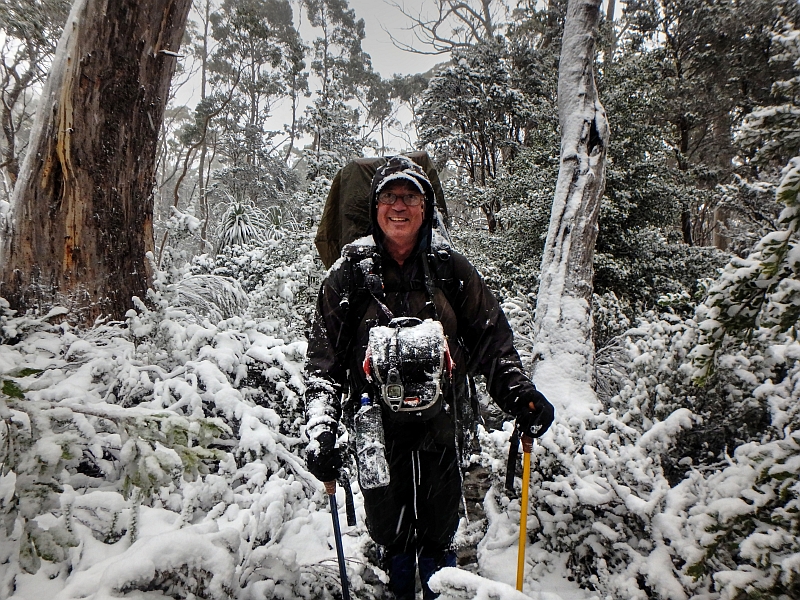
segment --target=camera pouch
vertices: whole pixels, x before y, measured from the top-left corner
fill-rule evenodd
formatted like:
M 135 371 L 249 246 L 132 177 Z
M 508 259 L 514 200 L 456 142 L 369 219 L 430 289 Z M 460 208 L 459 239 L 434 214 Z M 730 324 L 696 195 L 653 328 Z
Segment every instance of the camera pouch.
M 363 370 L 374 387 L 374 393 L 389 410 L 390 419 L 402 421 L 423 421 L 434 417 L 441 411 L 444 395 L 452 377 L 453 364 L 441 322 L 429 319 L 424 321 L 410 317 L 393 318 L 388 326 L 376 326 L 371 329 Z

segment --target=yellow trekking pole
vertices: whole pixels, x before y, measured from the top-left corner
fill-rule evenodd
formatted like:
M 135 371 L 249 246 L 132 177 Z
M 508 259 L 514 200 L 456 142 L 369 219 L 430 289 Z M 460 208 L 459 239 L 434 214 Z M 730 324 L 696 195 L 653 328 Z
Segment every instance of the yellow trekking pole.
M 533 439 L 523 434 L 521 438 L 523 450 L 523 473 L 522 490 L 520 506 L 521 513 L 520 524 L 516 588 L 518 591 L 522 591 L 523 585 L 525 557 L 525 550 L 527 538 L 527 525 L 528 495 L 530 479 L 530 461 Z

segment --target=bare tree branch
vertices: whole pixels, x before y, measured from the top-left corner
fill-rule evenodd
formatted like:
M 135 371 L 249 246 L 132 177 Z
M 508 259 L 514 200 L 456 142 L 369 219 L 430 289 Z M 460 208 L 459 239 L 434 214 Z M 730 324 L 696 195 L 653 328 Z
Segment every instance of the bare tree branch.
M 409 26 L 401 30 L 413 32 L 414 42 L 406 42 L 401 40 L 385 27 L 381 27 L 387 32 L 394 46 L 405 51 L 423 55 L 438 55 L 448 53 L 455 49 L 468 47 L 476 43 L 494 38 L 501 23 L 497 23 L 497 14 L 500 10 L 508 12 L 504 0 L 434 0 L 435 11 L 434 16 L 423 15 L 421 10 L 415 14 L 406 8 L 405 4 L 396 0 L 383 0 L 386 4 L 396 9 L 408 20 Z

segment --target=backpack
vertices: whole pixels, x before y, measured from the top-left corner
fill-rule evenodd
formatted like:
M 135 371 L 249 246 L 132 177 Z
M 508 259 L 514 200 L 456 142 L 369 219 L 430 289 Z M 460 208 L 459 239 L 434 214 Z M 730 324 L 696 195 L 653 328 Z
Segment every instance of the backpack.
M 335 261 L 339 259 L 345 246 L 367 234 L 370 228 L 370 212 L 369 199 L 372 180 L 376 171 L 388 161 L 383 157 L 356 159 L 338 171 L 333 180 L 315 238 L 315 245 L 326 269 L 330 268 Z M 426 152 L 411 152 L 406 155 L 423 168 L 433 187 L 439 213 L 446 226 L 448 214 L 441 183 L 434 163 Z

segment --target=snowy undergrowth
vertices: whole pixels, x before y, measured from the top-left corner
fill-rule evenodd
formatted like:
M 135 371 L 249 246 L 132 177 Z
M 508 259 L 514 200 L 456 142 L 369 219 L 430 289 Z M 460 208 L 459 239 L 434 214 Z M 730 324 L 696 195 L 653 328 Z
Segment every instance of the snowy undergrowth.
M 3 596 L 100 599 L 141 594 L 187 598 L 330 598 L 338 595 L 339 583 L 326 498 L 302 464 L 301 372 L 306 343 L 295 331 L 290 313 L 267 319 L 228 317 L 214 324 L 201 316 L 198 302 L 181 309 L 177 289 L 164 283 L 124 323 L 100 325 L 84 333 L 56 323 L 59 313 L 40 319 L 12 317 L 5 309 L 0 321 L 4 468 L 1 481 Z M 602 410 L 580 419 L 564 411 L 550 432 L 534 445 L 525 593 L 547 599 L 551 575 L 568 571 L 585 590 L 583 598 L 698 598 L 794 597 L 798 567 L 798 411 L 800 346 L 790 335 L 760 328 L 746 346 L 732 339 L 718 349 L 715 376 L 706 389 L 693 386 L 689 356 L 703 330 L 694 319 L 653 312 L 617 340 L 611 397 Z M 462 532 L 478 545 L 478 578 L 443 576 L 442 585 L 455 597 L 514 597 L 513 583 L 520 500 L 501 489 L 511 429 L 508 423 L 503 430 L 481 431 L 482 454 L 474 458 L 492 472 L 495 483 L 484 501 L 486 532 Z M 357 527 L 343 527 L 351 588 L 358 598 L 381 597 L 386 576 L 372 565 L 374 549 L 365 533 L 360 496 L 356 485 Z M 518 296 L 505 304 L 519 337 L 527 334 L 531 304 Z M 767 420 L 761 429 L 748 422 L 763 412 Z M 218 294 L 239 293 L 220 284 Z
M 789 598 L 798 596 L 800 509 L 798 409 L 798 346 L 791 315 L 797 305 L 794 265 L 761 290 L 775 289 L 762 303 L 767 327 L 754 327 L 747 336 L 721 336 L 714 306 L 700 305 L 695 316 L 690 297 L 665 297 L 662 312 L 650 311 L 631 329 L 615 298 L 595 298 L 595 316 L 623 316 L 602 325 L 607 331 L 596 365 L 603 408 L 578 416 L 564 399 L 552 398 L 564 405 L 551 431 L 535 444 L 532 462 L 532 498 L 525 590 L 543 589 L 536 584 L 561 567 L 559 560 L 568 556 L 567 567 L 582 587 L 600 592 L 602 598 Z M 519 523 L 519 500 L 502 487 L 510 429 L 501 432 L 481 433 L 482 462 L 493 474 L 494 484 L 485 501 L 488 529 L 479 547 L 480 574 L 500 579 L 516 556 L 513 539 Z M 532 303 L 513 296 L 503 303 L 527 365 Z M 733 282 L 755 278 L 760 255 L 733 266 L 717 285 L 717 304 L 731 305 Z M 714 375 L 708 375 L 708 350 L 709 340 L 714 341 Z M 568 392 L 567 386 L 553 387 L 557 393 Z M 707 375 L 699 386 L 697 376 Z
M 175 597 L 332 598 L 339 588 L 325 497 L 302 463 L 300 425 L 304 340 L 283 339 L 280 321 L 230 317 L 214 325 L 175 305 L 167 285 L 121 324 L 102 325 L 82 333 L 44 319 L 2 317 L 0 364 L 3 379 L 4 465 L 0 496 L 6 532 L 2 547 L 5 596 L 14 582 L 18 599 L 37 596 L 106 598 L 146 591 Z M 616 393 L 606 409 L 585 420 L 564 415 L 534 448 L 525 591 L 546 598 L 548 573 L 563 569 L 562 558 L 581 585 L 609 598 L 745 598 L 747 589 L 791 590 L 797 569 L 797 411 L 800 346 L 795 342 L 729 347 L 720 357 L 713 394 L 693 387 L 687 355 L 697 342 L 697 323 L 668 314 L 649 316 L 623 338 Z M 501 430 L 481 432 L 482 461 L 498 482 L 484 499 L 488 531 L 478 538 L 479 575 L 512 585 L 520 502 L 500 489 L 511 428 Z M 745 410 L 752 402 L 767 406 L 773 423 L 762 439 L 741 444 L 726 456 L 724 447 L 694 445 L 689 435 L 713 418 L 708 398 L 724 394 L 723 406 Z M 358 493 L 359 525 L 344 531 L 352 589 L 362 597 L 380 597 L 384 575 L 371 566 Z M 488 583 L 457 578 L 452 588 L 474 585 L 475 593 L 489 593 Z M 519 301 L 511 322 L 526 321 L 525 303 Z
M 730 342 L 720 354 L 714 379 L 704 388 L 694 385 L 690 355 L 702 332 L 698 322 L 667 313 L 650 313 L 619 339 L 613 386 L 617 391 L 601 411 L 579 418 L 563 413 L 548 433 L 534 444 L 525 590 L 546 591 L 541 584 L 566 555 L 568 569 L 584 589 L 594 590 L 603 598 L 694 598 L 698 599 L 796 598 L 800 560 L 800 516 L 799 449 L 800 344 L 769 331 L 759 331 L 750 345 Z M 502 488 L 510 426 L 505 431 L 481 432 L 482 464 L 494 474 L 494 484 L 485 501 L 488 527 L 479 547 L 480 574 L 508 583 L 508 564 L 515 559 L 520 501 Z
M 12 316 L 0 299 L 0 453 L 0 597 L 43 598 L 175 597 L 180 598 L 338 598 L 339 582 L 326 498 L 303 464 L 302 400 L 303 326 L 319 273 L 303 241 L 284 257 L 244 249 L 194 270 L 163 275 L 148 298 L 121 323 L 102 324 L 83 332 L 59 323 L 61 310 L 40 318 Z M 572 412 L 569 387 L 550 382 L 561 411 L 552 429 L 534 446 L 525 593 L 546 599 L 559 575 L 569 573 L 581 587 L 565 591 L 562 598 L 694 598 L 698 600 L 798 597 L 800 464 L 800 348 L 796 334 L 799 266 L 794 206 L 784 216 L 792 230 L 768 237 L 752 256 L 729 265 L 695 316 L 683 305 L 677 310 L 646 314 L 628 331 L 624 308 L 610 297 L 595 300 L 614 321 L 605 324 L 603 359 L 597 363 L 602 402 Z M 438 581 L 452 597 L 514 597 L 513 584 L 520 500 L 502 489 L 511 430 L 508 423 L 501 430 L 480 431 L 481 453 L 473 458 L 492 474 L 493 485 L 484 501 L 485 532 L 472 523 L 456 539 L 479 547 L 477 576 L 442 574 Z M 360 495 L 354 483 L 358 525 L 343 528 L 351 590 L 357 598 L 382 598 L 386 575 L 374 566 L 374 548 L 365 532 Z M 531 357 L 532 295 L 507 293 L 504 304 L 528 369 Z M 260 273 L 244 291 L 248 268 Z M 214 271 L 235 263 L 238 272 Z
M 108 598 L 145 593 L 184 598 L 330 598 L 339 585 L 326 498 L 319 483 L 305 470 L 302 455 L 302 371 L 306 344 L 288 313 L 257 319 L 227 314 L 242 300 L 237 282 L 194 274 L 169 284 L 164 273 L 145 302 L 139 302 L 124 323 L 102 324 L 83 332 L 58 323 L 62 310 L 42 318 L 14 317 L 4 303 L 0 320 L 0 412 L 3 420 L 0 489 L 0 562 L 3 566 L 0 597 Z M 363 534 L 363 510 L 359 527 L 345 531 L 353 588 L 367 599 L 381 589 L 381 572 L 369 573 L 364 553 L 370 544 Z M 288 302 L 277 289 L 275 302 Z

